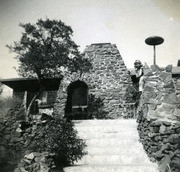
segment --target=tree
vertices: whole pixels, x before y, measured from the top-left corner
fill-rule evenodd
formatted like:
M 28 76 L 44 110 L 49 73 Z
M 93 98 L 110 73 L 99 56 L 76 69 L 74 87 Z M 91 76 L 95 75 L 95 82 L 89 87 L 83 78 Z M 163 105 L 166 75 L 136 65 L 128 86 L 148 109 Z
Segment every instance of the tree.
M 16 42 L 12 45 L 7 45 L 11 52 L 14 52 L 18 55 L 15 57 L 19 62 L 19 67 L 17 70 L 19 75 L 25 77 L 35 77 L 39 79 L 41 87 L 39 94 L 42 92 L 43 88 L 42 79 L 52 77 L 58 77 L 62 75 L 63 70 L 67 70 L 71 72 L 75 72 L 79 71 L 81 73 L 85 71 L 86 72 L 91 68 L 91 64 L 89 60 L 81 55 L 78 49 L 78 47 L 72 39 L 73 32 L 70 26 L 65 25 L 62 21 L 58 20 L 51 20 L 47 18 L 46 20 L 39 19 L 35 24 L 29 24 L 31 23 L 23 24 L 21 22 L 20 26 L 24 29 L 24 31 L 21 38 L 19 42 Z M 38 95 L 36 95 L 32 100 L 30 104 L 28 109 L 30 109 L 31 105 Z
M 35 24 L 29 24 L 31 23 L 23 24 L 21 22 L 20 26 L 26 31 L 22 33 L 22 36 L 19 42 L 14 42 L 14 45 L 12 46 L 7 45 L 11 52 L 14 52 L 18 55 L 15 57 L 19 62 L 19 69 L 17 70 L 20 76 L 27 77 L 37 77 L 41 79 L 49 77 L 56 77 L 61 75 L 64 68 L 65 68 L 72 72 L 80 71 L 83 72 L 82 70 L 87 71 L 90 66 L 90 62 L 86 59 L 81 56 L 79 50 L 78 52 L 78 47 L 72 39 L 71 39 L 73 32 L 70 26 L 65 25 L 62 21 L 46 19 L 46 20 L 39 19 Z M 86 67 L 85 69 L 84 64 Z

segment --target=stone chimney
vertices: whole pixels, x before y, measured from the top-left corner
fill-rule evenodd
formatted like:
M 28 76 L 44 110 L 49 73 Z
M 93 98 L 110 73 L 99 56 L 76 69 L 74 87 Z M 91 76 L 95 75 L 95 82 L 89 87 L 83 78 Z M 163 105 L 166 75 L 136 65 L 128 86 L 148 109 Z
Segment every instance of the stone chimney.
M 66 105 L 67 99 L 67 88 L 69 84 L 74 82 L 78 80 L 83 82 L 87 85 L 88 89 L 88 95 L 93 95 L 93 96 L 102 100 L 103 106 L 104 111 L 108 113 L 108 117 L 113 118 L 122 118 L 123 114 L 123 103 L 125 103 L 126 99 L 125 95 L 128 87 L 132 85 L 132 81 L 127 69 L 121 56 L 115 44 L 107 43 L 99 43 L 97 44 L 93 44 L 86 46 L 83 54 L 87 58 L 91 59 L 93 68 L 89 73 L 85 73 L 80 76 L 76 73 L 70 75 L 64 76 L 63 82 L 61 83 L 58 96 L 57 103 L 55 107 L 55 112 L 63 112 Z

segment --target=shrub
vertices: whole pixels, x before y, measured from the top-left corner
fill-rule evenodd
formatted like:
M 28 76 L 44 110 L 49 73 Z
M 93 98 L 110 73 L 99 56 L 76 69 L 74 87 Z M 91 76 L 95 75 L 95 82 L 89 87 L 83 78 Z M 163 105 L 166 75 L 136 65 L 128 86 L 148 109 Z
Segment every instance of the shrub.
M 84 149 L 86 145 L 84 141 L 77 136 L 77 132 L 74 128 L 74 124 L 70 121 L 66 121 L 58 117 L 49 119 L 39 124 L 35 124 L 30 122 L 23 122 L 23 120 L 17 121 L 21 116 L 25 116 L 25 114 L 21 107 L 21 102 L 17 99 L 13 99 L 10 98 L 6 99 L 1 99 L 0 103 L 2 104 L 1 109 L 3 112 L 1 117 L 5 122 L 1 121 L 0 126 L 0 141 L 2 141 L 3 146 L 6 151 L 6 158 L 7 164 L 0 164 L 7 170 L 11 165 L 12 169 L 20 160 L 22 158 L 28 153 L 35 152 L 41 152 L 39 153 L 47 152 L 51 155 L 57 167 L 62 167 L 73 164 L 75 160 L 76 161 L 80 159 L 85 154 Z M 13 164 L 10 163 L 13 162 Z
M 85 142 L 81 139 L 77 137 L 77 132 L 74 128 L 74 124 L 70 121 L 66 121 L 62 119 L 56 117 L 55 119 L 50 120 L 46 123 L 45 124 L 37 125 L 34 131 L 29 140 L 28 146 L 27 146 L 30 152 L 48 152 L 52 154 L 53 154 L 53 159 L 57 167 L 58 166 L 65 166 L 73 164 L 73 163 L 79 159 L 84 155 L 85 155 L 84 149 L 86 145 L 85 146 Z
M 8 115 L 8 111 L 13 108 L 20 105 L 22 102 L 21 100 L 15 97 L 11 98 L 12 97 L 8 97 L 4 98 L 0 97 L 0 117 L 3 118 Z
M 137 89 L 137 85 L 133 85 L 135 86 L 128 86 L 125 93 L 124 98 L 125 96 L 125 101 L 129 103 L 134 102 L 138 102 L 139 100 L 139 93 Z
M 90 94 L 88 98 L 88 106 L 89 118 L 104 119 L 110 119 L 109 115 L 108 117 L 108 112 L 104 110 L 104 104 L 102 99 L 98 97 L 97 99 L 95 96 L 96 95 Z

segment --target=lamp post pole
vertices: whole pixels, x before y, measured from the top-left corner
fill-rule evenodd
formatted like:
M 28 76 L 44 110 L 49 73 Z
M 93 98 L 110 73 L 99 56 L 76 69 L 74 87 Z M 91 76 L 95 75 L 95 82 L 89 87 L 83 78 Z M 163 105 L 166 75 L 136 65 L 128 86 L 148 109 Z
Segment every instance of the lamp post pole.
M 154 44 L 154 65 L 156 65 L 156 46 Z
M 165 40 L 161 37 L 157 36 L 151 36 L 153 37 L 148 37 L 145 41 L 145 43 L 151 46 L 153 46 L 154 52 L 154 57 L 153 62 L 155 66 L 156 64 L 156 45 L 159 45 L 163 43 L 164 41 Z

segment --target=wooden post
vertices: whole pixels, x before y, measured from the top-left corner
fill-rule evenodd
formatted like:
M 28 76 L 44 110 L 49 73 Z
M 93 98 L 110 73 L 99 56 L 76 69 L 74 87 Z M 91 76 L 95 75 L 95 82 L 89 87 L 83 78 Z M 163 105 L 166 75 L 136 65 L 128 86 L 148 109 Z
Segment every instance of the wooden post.
M 23 102 L 23 106 L 25 110 L 26 113 L 27 107 L 27 91 L 25 91 L 24 94 Z

